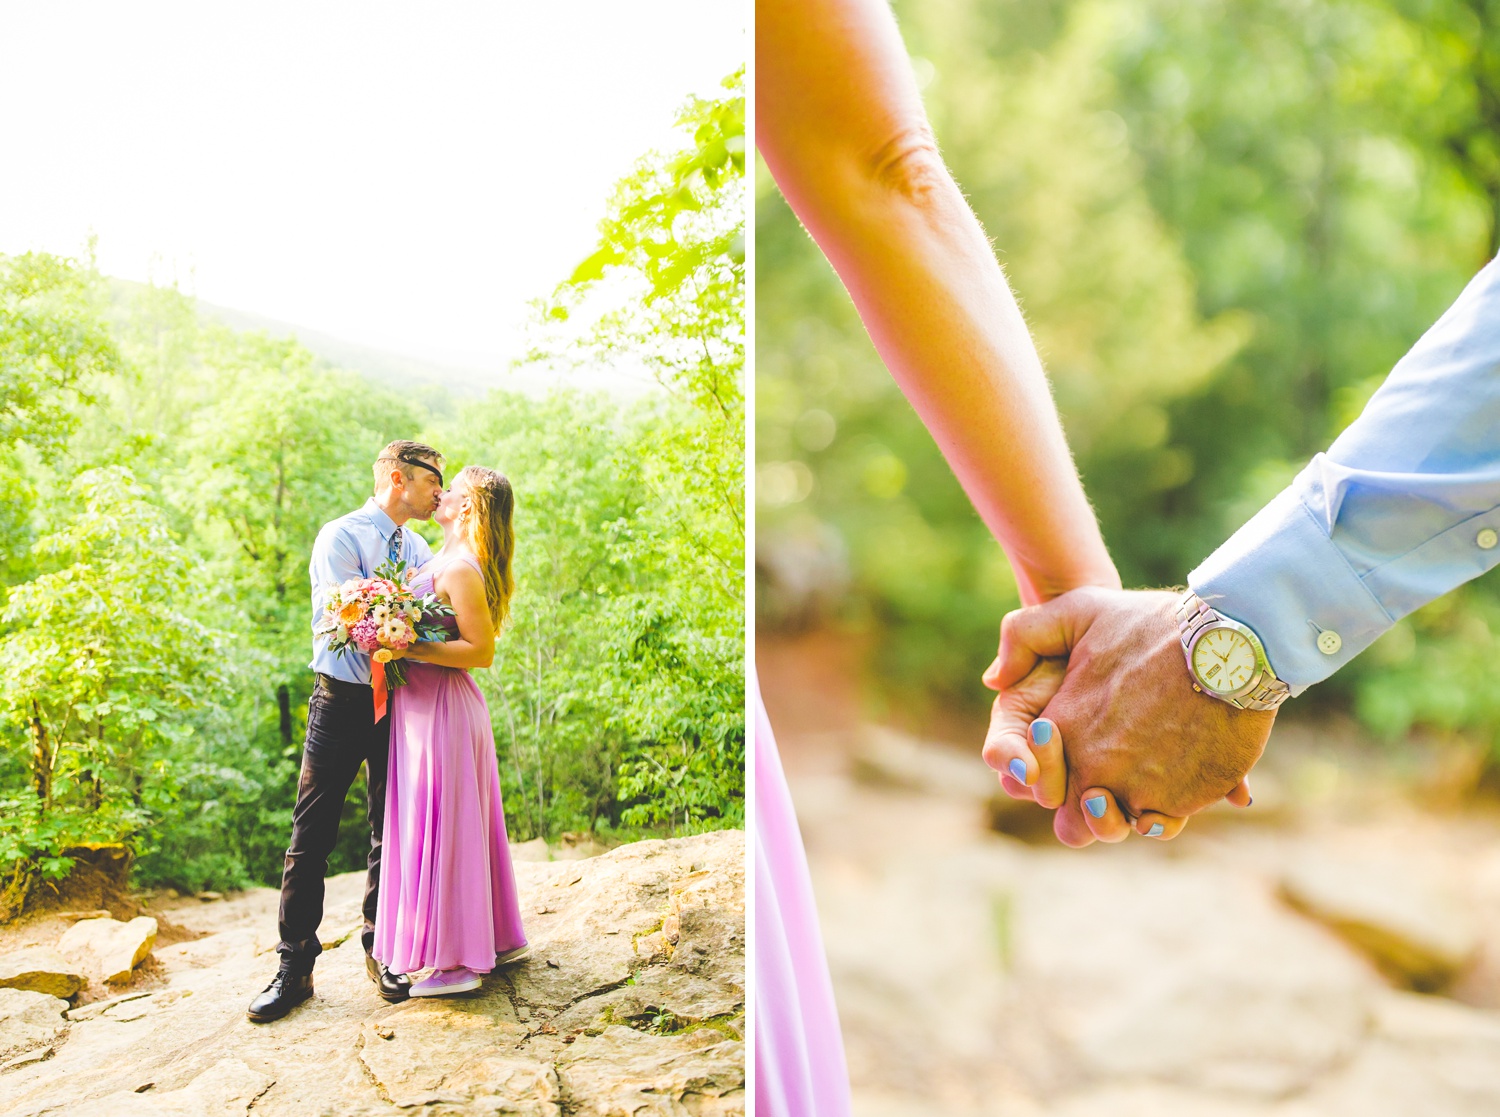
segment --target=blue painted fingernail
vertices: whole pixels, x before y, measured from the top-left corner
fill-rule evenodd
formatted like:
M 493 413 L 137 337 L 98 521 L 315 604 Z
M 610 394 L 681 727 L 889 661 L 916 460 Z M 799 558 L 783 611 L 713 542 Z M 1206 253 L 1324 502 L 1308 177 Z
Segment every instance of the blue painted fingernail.
M 1164 832 L 1164 826 L 1160 823 L 1154 823 L 1149 829 L 1147 833 L 1147 837 L 1160 837 Z
M 1096 819 L 1102 818 L 1106 812 L 1107 806 L 1106 800 L 1104 796 L 1100 795 L 1089 798 L 1084 801 L 1084 804 L 1089 813 Z
M 1053 732 L 1052 724 L 1045 720 L 1035 720 L 1030 727 L 1030 731 L 1033 742 L 1040 745 L 1047 745 L 1052 738 Z
M 1011 776 L 1017 781 L 1025 785 L 1029 783 L 1026 763 L 1021 758 L 1015 758 L 1010 761 L 1008 766 Z

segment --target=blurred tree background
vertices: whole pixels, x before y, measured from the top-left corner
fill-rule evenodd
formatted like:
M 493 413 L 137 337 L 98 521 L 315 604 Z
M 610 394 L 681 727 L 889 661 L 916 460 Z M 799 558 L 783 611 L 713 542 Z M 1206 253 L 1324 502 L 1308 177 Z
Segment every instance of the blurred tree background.
M 0 679 L 0 918 L 19 909 L 40 883 L 67 875 L 77 846 L 122 843 L 136 855 L 136 881 L 195 890 L 279 883 L 311 687 L 308 555 L 319 526 L 365 502 L 375 453 L 391 438 L 420 438 L 445 450 L 450 474 L 472 461 L 505 471 L 516 488 L 517 596 L 492 669 L 475 672 L 491 706 L 509 829 L 514 841 L 590 830 L 608 841 L 743 825 L 744 91 L 739 73 L 716 99 L 692 99 L 680 113 L 681 149 L 647 154 L 619 185 L 599 229 L 599 252 L 538 306 L 533 363 L 651 370 L 663 389 L 639 399 L 558 390 L 543 399 L 498 389 L 482 400 L 393 392 L 321 361 L 298 343 L 214 325 L 179 291 L 110 281 L 86 262 L 35 254 L 0 259 L 0 438 L 7 462 L 0 514 Z M 332 871 L 362 868 L 367 847 L 362 778 L 351 792 Z
M 1175 584 L 1351 422 L 1392 366 L 1493 254 L 1500 237 L 1500 2 L 1469 0 L 899 0 L 894 4 L 943 154 L 990 234 L 1036 337 L 1088 491 L 1127 586 Z M 757 182 L 757 623 L 773 633 L 834 623 L 871 641 L 872 701 L 911 718 L 942 708 L 981 718 L 989 701 L 977 675 L 993 654 L 1000 616 L 1018 603 L 1007 565 L 878 360 L 835 276 L 780 198 L 762 165 Z M 1372 731 L 1397 736 L 1416 726 L 1500 750 L 1500 682 L 1486 653 L 1500 630 L 1500 579 L 1491 574 L 1420 611 L 1295 707 L 1352 709 Z

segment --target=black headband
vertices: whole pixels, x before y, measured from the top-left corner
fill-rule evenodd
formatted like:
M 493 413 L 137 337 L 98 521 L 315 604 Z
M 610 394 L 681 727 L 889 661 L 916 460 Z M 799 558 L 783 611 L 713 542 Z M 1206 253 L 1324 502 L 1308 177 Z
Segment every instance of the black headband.
M 409 457 L 399 455 L 394 458 L 387 458 L 383 460 L 392 460 L 424 469 L 434 474 L 438 479 L 440 488 L 444 482 L 442 471 L 422 461 Z

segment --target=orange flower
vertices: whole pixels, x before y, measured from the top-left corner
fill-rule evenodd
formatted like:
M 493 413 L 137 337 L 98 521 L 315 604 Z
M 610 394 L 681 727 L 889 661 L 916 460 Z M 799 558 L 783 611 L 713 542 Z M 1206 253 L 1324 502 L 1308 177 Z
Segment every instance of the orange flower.
M 351 601 L 344 604 L 337 614 L 338 623 L 351 627 L 363 617 L 364 609 L 359 601 Z

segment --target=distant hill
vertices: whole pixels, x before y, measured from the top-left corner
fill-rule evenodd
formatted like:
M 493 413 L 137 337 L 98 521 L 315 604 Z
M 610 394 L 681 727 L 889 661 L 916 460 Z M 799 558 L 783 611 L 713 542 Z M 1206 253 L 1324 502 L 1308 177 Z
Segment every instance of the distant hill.
M 275 337 L 293 337 L 314 354 L 335 367 L 356 372 L 383 386 L 423 390 L 424 395 L 436 390 L 460 399 L 478 397 L 497 387 L 536 396 L 563 386 L 633 398 L 658 390 L 657 386 L 643 375 L 611 372 L 587 373 L 570 370 L 554 372 L 538 368 L 519 370 L 507 368 L 502 359 L 477 357 L 469 359 L 394 352 L 343 339 L 315 329 L 197 300 L 200 314 L 237 330 L 264 332 Z
M 260 331 L 277 338 L 293 337 L 327 365 L 356 373 L 377 384 L 417 394 L 437 414 L 498 388 L 538 396 L 560 387 L 605 392 L 629 400 L 661 390 L 642 370 L 593 372 L 553 371 L 538 367 L 514 370 L 500 357 L 439 355 L 397 352 L 348 340 L 319 330 L 195 299 L 200 316 L 240 331 Z M 140 290 L 146 285 L 110 276 L 108 283 L 120 293 Z

